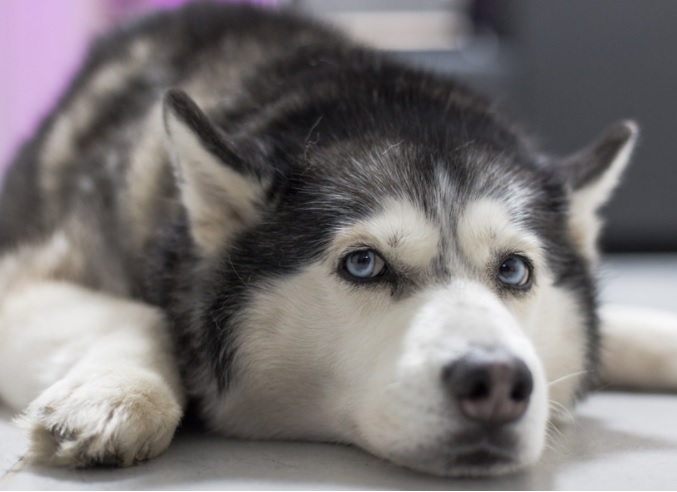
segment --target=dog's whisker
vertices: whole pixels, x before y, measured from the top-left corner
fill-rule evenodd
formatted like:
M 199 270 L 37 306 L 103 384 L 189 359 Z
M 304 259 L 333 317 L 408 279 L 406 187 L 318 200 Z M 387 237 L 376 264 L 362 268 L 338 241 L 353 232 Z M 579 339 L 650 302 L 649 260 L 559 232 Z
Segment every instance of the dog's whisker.
M 573 420 L 574 416 L 569 408 L 562 404 L 553 400 L 549 400 L 550 409 L 562 415 L 568 419 Z
M 546 437 L 546 448 L 556 452 L 563 453 L 568 451 L 568 447 L 565 434 L 552 422 L 548 422 L 545 433 Z
M 563 437 L 563 432 L 558 428 L 556 424 L 549 422 L 546 431 L 551 437 L 559 437 L 559 438 Z
M 563 453 L 567 451 L 567 447 L 563 440 L 563 436 L 554 434 L 552 433 L 550 428 L 546 426 L 545 434 L 546 440 L 545 438 L 544 448 L 550 451 L 558 453 Z
M 561 377 L 549 382 L 548 383 L 548 387 L 559 383 L 569 379 L 573 377 L 581 375 L 586 373 L 590 371 L 586 370 L 581 370 L 583 371 L 578 371 Z

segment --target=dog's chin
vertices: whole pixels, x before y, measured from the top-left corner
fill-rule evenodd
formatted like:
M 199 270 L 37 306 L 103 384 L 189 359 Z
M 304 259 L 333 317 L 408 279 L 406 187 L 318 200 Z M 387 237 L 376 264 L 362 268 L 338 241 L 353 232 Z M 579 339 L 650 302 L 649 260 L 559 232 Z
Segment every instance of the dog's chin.
M 479 447 L 456 454 L 441 451 L 437 456 L 419 456 L 399 457 L 389 456 L 389 460 L 397 465 L 427 474 L 444 477 L 459 478 L 473 478 L 503 475 L 515 472 L 532 464 L 533 460 L 522 460 L 517 457 L 492 449 L 483 447 Z
M 522 446 L 511 435 L 507 434 L 498 440 L 476 439 L 472 440 L 464 439 L 455 439 L 451 442 L 440 443 L 433 446 L 418 446 L 406 452 L 375 453 L 396 464 L 423 473 L 445 477 L 464 478 L 494 476 L 508 474 L 524 468 L 534 463 L 540 454 L 540 449 L 535 449 L 530 452 Z

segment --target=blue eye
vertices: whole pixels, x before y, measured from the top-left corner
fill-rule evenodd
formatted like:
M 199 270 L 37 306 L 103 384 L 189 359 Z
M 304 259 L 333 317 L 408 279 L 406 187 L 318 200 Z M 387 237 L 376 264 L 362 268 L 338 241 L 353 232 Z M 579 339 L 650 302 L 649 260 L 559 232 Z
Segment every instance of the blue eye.
M 511 255 L 502 260 L 498 270 L 498 278 L 500 282 L 509 287 L 525 287 L 529 285 L 531 278 L 531 267 L 525 258 L 515 255 Z
M 345 257 L 343 265 L 346 272 L 351 276 L 357 279 L 368 279 L 373 278 L 379 275 L 384 271 L 385 266 L 385 262 L 374 250 L 361 250 L 349 254 Z

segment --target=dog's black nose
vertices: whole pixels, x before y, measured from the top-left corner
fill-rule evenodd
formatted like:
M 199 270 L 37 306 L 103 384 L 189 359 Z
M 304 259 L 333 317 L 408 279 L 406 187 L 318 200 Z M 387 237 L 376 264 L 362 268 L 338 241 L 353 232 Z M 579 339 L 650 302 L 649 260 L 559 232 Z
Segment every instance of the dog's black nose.
M 533 388 L 533 379 L 530 371 L 524 361 L 502 350 L 494 349 L 476 349 L 447 366 L 443 369 L 443 381 L 446 387 L 458 402 L 461 410 L 465 416 L 480 423 L 492 425 L 502 425 L 519 419 L 526 411 Z

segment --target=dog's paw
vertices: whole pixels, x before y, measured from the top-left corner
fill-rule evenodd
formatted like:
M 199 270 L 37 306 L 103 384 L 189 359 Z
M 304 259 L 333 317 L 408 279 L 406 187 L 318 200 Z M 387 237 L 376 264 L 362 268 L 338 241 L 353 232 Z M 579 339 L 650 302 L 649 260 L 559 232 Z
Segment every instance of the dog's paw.
M 29 433 L 30 447 L 27 458 L 34 463 L 73 467 L 79 467 L 99 465 L 126 466 L 155 457 L 166 449 L 170 443 L 181 416 L 181 406 L 167 385 L 157 376 L 150 374 L 145 376 L 116 373 L 82 378 L 67 378 L 53 385 L 40 395 L 15 422 Z

